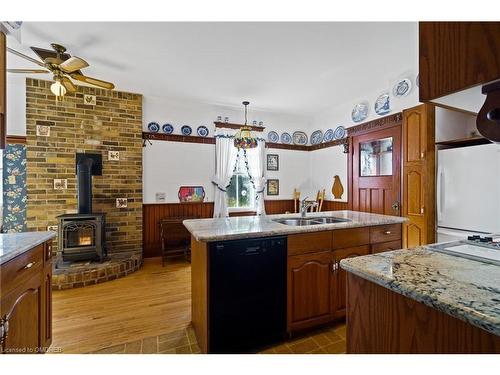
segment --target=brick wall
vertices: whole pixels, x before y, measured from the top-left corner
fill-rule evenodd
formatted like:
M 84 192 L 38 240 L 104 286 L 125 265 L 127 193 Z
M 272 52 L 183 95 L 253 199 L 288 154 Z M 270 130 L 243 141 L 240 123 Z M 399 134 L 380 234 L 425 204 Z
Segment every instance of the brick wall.
M 109 253 L 126 252 L 142 252 L 142 96 L 138 94 L 105 90 L 79 86 L 77 93 L 66 95 L 62 102 L 56 102 L 49 88 L 52 82 L 32 79 L 26 79 L 27 164 L 27 222 L 29 230 L 47 230 L 48 226 L 57 225 L 57 216 L 66 213 L 74 213 L 77 209 L 77 200 L 75 166 L 75 152 L 101 153 L 103 162 L 103 175 L 93 177 L 93 212 L 106 212 L 106 240 Z M 50 136 L 36 136 L 37 125 L 50 125 Z M 54 179 L 67 179 L 67 190 L 54 190 Z M 97 96 L 96 105 L 87 106 L 83 102 L 84 93 Z M 108 151 L 120 151 L 120 161 L 108 161 Z M 116 208 L 116 198 L 128 198 L 128 208 Z

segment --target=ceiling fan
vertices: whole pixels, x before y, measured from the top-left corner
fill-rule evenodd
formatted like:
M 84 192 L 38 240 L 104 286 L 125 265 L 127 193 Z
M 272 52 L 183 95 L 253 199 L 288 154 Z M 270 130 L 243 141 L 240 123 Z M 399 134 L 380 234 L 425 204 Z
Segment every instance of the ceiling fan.
M 37 55 L 41 61 L 28 56 L 22 53 L 7 47 L 8 52 L 36 64 L 45 69 L 8 69 L 7 71 L 11 73 L 52 73 L 54 82 L 51 86 L 52 93 L 60 100 L 67 92 L 72 93 L 76 92 L 76 87 L 70 78 L 102 88 L 111 90 L 115 87 L 113 83 L 86 76 L 82 74 L 81 69 L 88 67 L 89 65 L 86 61 L 78 57 L 68 54 L 65 47 L 55 43 L 51 43 L 53 50 L 49 50 L 35 47 L 30 47 Z

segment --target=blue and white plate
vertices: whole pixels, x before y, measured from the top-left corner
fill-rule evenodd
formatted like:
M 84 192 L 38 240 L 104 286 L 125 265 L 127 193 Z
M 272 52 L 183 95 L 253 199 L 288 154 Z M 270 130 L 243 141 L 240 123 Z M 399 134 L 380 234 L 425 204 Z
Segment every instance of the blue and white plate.
M 268 141 L 272 143 L 278 143 L 279 141 L 279 137 L 278 133 L 274 131 L 270 131 L 268 134 Z
M 402 97 L 407 96 L 410 92 L 412 88 L 412 84 L 410 80 L 411 79 L 405 78 L 397 82 L 393 88 L 393 95 L 396 97 Z
M 416 86 L 419 87 L 420 87 L 419 76 L 419 74 L 417 74 L 416 79 Z
M 374 106 L 375 112 L 379 115 L 384 115 L 390 112 L 390 98 L 389 93 L 382 93 L 377 99 Z
M 174 129 L 173 125 L 169 124 L 170 123 L 165 123 L 162 127 L 162 131 L 167 134 L 171 134 L 172 133 Z
M 308 141 L 308 138 L 306 133 L 301 131 L 297 131 L 293 133 L 293 143 L 296 145 L 306 145 Z
M 319 144 L 322 142 L 323 138 L 323 132 L 320 130 L 316 130 L 311 134 L 310 141 L 311 145 L 314 145 Z
M 285 144 L 291 144 L 292 142 L 292 138 L 290 134 L 286 132 L 285 132 L 281 134 L 281 138 L 280 138 L 282 143 Z
M 334 133 L 332 129 L 327 129 L 329 130 L 326 130 L 323 136 L 323 142 L 329 142 L 333 140 L 334 138 Z
M 351 115 L 352 121 L 356 123 L 360 122 L 366 119 L 368 115 L 369 105 L 367 102 L 362 102 L 357 104 L 356 104 L 353 109 Z
M 148 125 L 148 130 L 151 132 L 155 133 L 159 131 L 160 129 L 160 125 L 156 122 L 150 122 Z
M 188 136 L 191 135 L 192 131 L 192 128 L 190 126 L 186 125 L 185 125 L 181 127 L 181 132 L 184 136 Z
M 335 140 L 338 140 L 344 138 L 346 135 L 346 129 L 342 126 L 338 126 L 335 130 L 333 136 Z
M 202 137 L 207 137 L 209 133 L 209 131 L 207 127 L 205 126 L 199 126 L 197 129 L 197 134 Z

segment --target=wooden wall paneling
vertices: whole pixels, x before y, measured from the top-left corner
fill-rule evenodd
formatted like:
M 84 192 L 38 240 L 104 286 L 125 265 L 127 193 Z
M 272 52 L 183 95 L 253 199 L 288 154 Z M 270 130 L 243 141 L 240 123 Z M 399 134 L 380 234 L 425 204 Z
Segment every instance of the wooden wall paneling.
M 424 354 L 469 353 L 500 353 L 500 337 L 473 326 L 449 315 L 359 277 L 348 272 L 347 281 L 347 353 L 364 354 Z
M 419 93 L 421 102 L 425 102 L 481 84 L 500 79 L 500 22 L 419 22 Z
M 403 111 L 403 187 L 402 214 L 411 221 L 403 225 L 403 247 L 413 247 L 435 242 L 435 135 L 435 109 L 433 105 L 423 104 Z

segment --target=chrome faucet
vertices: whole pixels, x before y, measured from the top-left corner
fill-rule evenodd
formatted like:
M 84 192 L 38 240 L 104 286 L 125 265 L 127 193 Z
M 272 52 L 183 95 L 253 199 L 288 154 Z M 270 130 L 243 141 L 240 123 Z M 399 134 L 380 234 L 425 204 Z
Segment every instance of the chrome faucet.
M 308 197 L 305 197 L 305 198 L 301 200 L 300 207 L 300 213 L 302 218 L 305 218 L 306 216 L 307 211 L 309 207 L 313 207 L 317 206 L 317 202 L 308 202 L 306 201 Z

